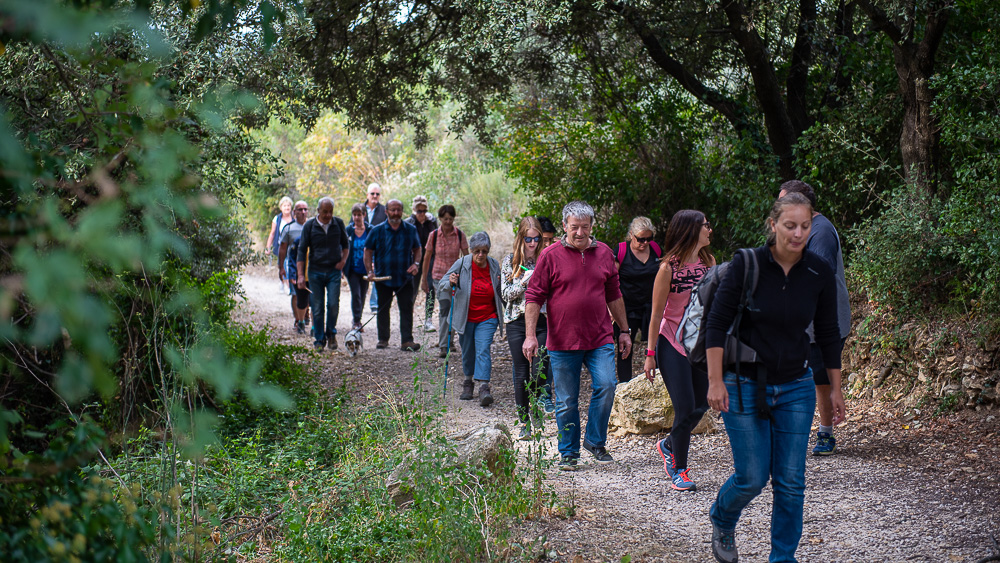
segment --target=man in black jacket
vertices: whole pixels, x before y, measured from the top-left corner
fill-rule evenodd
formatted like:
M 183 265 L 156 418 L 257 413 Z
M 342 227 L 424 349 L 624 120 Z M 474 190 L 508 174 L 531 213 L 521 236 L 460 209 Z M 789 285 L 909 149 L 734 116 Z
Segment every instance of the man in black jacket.
M 367 197 L 365 202 L 367 218 L 371 227 L 374 227 L 385 222 L 388 218 L 385 206 L 380 203 L 381 191 L 381 186 L 377 183 L 373 182 L 368 186 Z M 376 314 L 378 306 L 377 292 L 372 290 L 369 301 L 371 312 Z
M 319 200 L 317 216 L 304 224 L 297 252 L 297 272 L 306 272 L 307 276 L 299 276 L 297 283 L 299 288 L 305 289 L 307 278 L 310 293 L 314 332 L 314 349 L 320 350 L 327 346 L 332 350 L 337 350 L 336 333 L 336 325 L 339 313 L 340 284 L 341 272 L 346 262 L 349 242 L 345 226 L 341 219 L 333 215 L 334 202 L 332 198 L 325 197 Z
M 437 220 L 428 213 L 428 202 L 426 196 L 418 195 L 413 198 L 412 206 L 413 212 L 405 221 L 416 228 L 422 249 L 426 246 L 430 233 L 438 228 Z M 435 297 L 433 284 L 428 284 L 428 291 L 425 297 L 425 317 L 424 332 L 433 332 L 437 329 L 432 321 Z M 421 270 L 413 277 L 414 301 L 421 286 Z

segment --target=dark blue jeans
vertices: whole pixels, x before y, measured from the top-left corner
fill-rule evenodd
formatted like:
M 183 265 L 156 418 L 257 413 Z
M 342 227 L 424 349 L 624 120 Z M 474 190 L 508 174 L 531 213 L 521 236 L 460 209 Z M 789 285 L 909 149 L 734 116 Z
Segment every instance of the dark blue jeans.
M 326 346 L 327 340 L 332 340 L 337 333 L 336 325 L 339 314 L 339 306 L 341 270 L 334 270 L 329 272 L 317 271 L 308 271 L 308 283 L 311 294 L 311 307 L 313 326 L 314 344 Z M 324 319 L 324 309 L 326 314 Z
M 770 479 L 773 491 L 770 563 L 793 562 L 802 531 L 805 482 L 805 461 L 815 403 L 815 388 L 810 370 L 804 376 L 793 382 L 766 386 L 766 399 L 771 408 L 770 419 L 758 418 L 756 404 L 756 382 L 744 377 L 739 378 L 742 394 L 742 404 L 738 405 L 737 376 L 731 372 L 725 373 L 724 380 L 729 396 L 730 411 L 722 414 L 732 451 L 735 472 L 721 487 L 710 511 L 712 522 L 721 529 L 734 530 L 744 508 L 757 496 Z

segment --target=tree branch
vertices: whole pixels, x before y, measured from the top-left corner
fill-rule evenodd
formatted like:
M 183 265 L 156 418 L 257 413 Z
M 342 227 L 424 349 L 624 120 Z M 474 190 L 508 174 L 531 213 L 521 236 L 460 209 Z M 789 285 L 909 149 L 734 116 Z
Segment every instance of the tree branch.
M 888 18 L 887 14 L 868 0 L 855 0 L 857 5 L 866 13 L 871 20 L 875 29 L 884 33 L 897 45 L 901 44 L 904 40 L 902 30 L 897 26 Z
M 700 101 L 717 111 L 731 123 L 736 130 L 743 131 L 747 129 L 747 124 L 742 116 L 742 109 L 738 104 L 722 95 L 719 91 L 709 88 L 685 68 L 683 64 L 669 54 L 655 33 L 633 7 L 619 3 L 608 2 L 608 8 L 623 18 L 639 37 L 653 62 L 660 68 L 677 81 L 679 85 Z

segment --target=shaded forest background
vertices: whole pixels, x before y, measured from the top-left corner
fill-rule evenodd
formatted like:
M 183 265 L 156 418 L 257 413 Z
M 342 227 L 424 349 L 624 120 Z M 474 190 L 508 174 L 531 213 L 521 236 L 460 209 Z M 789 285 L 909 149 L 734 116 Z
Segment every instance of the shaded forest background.
M 820 210 L 840 229 L 855 308 L 850 393 L 859 396 L 889 384 L 894 407 L 938 414 L 959 408 L 990 408 L 998 402 L 1000 311 L 1000 192 L 997 188 L 1000 73 L 1000 7 L 987 0 L 715 1 L 674 3 L 493 1 L 185 0 L 0 0 L 0 367 L 0 468 L 4 482 L 0 551 L 27 560 L 62 557 L 198 558 L 199 550 L 222 549 L 205 527 L 260 507 L 287 504 L 288 492 L 269 488 L 263 498 L 250 498 L 248 479 L 306 471 L 294 460 L 322 458 L 345 489 L 408 427 L 433 428 L 433 412 L 354 412 L 343 395 L 324 401 L 309 369 L 291 360 L 303 351 L 271 344 L 266 335 L 229 323 L 229 313 L 240 298 L 239 271 L 255 260 L 252 235 L 264 236 L 280 196 L 335 196 L 342 217 L 373 180 L 406 203 L 416 193 L 457 205 L 465 228 L 503 230 L 525 212 L 557 218 L 566 201 L 583 198 L 599 211 L 598 238 L 619 241 L 633 215 L 648 215 L 662 229 L 676 210 L 696 207 L 712 218 L 719 255 L 762 241 L 762 222 L 782 180 L 800 178 L 817 187 Z M 386 516 L 335 545 L 284 545 L 289 553 L 382 561 L 388 545 L 433 558 L 485 549 L 473 524 L 479 505 L 448 505 L 444 492 L 438 505 L 403 523 Z M 310 494 L 328 510 L 364 518 L 381 511 L 377 493 L 351 508 L 316 484 Z M 502 514 L 515 518 L 540 500 L 525 491 L 489 490 L 482 494 L 514 500 Z M 446 513 L 456 521 L 452 534 L 429 546 L 416 540 Z M 305 508 L 281 515 L 287 529 L 317 526 Z M 333 452 L 320 447 L 338 434 L 356 439 Z

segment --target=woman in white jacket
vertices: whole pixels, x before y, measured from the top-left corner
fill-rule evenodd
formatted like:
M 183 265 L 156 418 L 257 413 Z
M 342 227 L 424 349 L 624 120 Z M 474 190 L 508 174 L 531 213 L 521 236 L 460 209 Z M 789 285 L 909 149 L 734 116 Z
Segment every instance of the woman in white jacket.
M 451 329 L 459 334 L 462 357 L 462 365 L 465 378 L 460 400 L 472 400 L 476 381 L 480 383 L 478 400 L 481 406 L 489 406 L 493 401 L 489 385 L 492 367 L 490 346 L 498 327 L 503 335 L 502 313 L 503 309 L 500 292 L 500 267 L 496 260 L 489 256 L 491 245 L 488 234 L 481 231 L 469 237 L 470 255 L 462 257 L 455 261 L 439 285 L 439 296 L 450 295 L 453 286 L 455 291 L 451 314 Z

